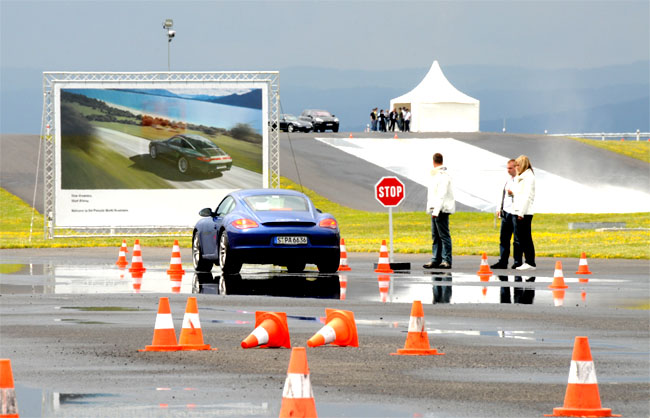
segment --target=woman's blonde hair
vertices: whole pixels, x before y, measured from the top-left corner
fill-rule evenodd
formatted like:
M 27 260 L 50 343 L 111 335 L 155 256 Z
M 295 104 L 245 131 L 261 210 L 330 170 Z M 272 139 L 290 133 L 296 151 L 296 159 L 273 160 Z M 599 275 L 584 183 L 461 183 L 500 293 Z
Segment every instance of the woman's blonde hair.
M 534 174 L 533 168 L 528 157 L 525 155 L 520 155 L 520 156 L 516 158 L 517 171 L 519 175 L 520 174 L 524 172 L 528 169 L 530 169 Z

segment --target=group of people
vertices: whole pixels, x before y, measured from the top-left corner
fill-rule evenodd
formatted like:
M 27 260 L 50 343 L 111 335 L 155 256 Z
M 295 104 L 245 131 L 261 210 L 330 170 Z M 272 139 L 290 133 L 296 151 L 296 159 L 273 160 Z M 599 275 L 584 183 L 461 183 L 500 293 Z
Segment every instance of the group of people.
M 507 164 L 508 177 L 501 191 L 496 214 L 501 219 L 500 236 L 500 259 L 490 267 L 496 269 L 507 269 L 510 255 L 510 242 L 514 234 L 512 257 L 514 262 L 511 268 L 519 270 L 532 270 L 536 269 L 535 252 L 531 229 L 533 214 L 533 205 L 535 197 L 535 177 L 533 169 L 528 156 L 522 155 L 515 159 L 510 159 Z M 431 216 L 432 244 L 432 257 L 430 262 L 422 266 L 426 269 L 436 268 L 449 270 L 452 266 L 452 242 L 449 227 L 449 216 L 455 212 L 455 202 L 451 177 L 440 153 L 435 153 L 433 157 L 433 172 L 427 195 L 427 213 Z
M 370 118 L 370 131 L 376 131 L 385 132 L 389 131 L 394 132 L 397 124 L 398 130 L 404 132 L 410 132 L 410 127 L 411 113 L 409 109 L 405 107 L 400 107 L 402 108 L 390 110 L 392 111 L 381 109 L 378 114 L 378 108 L 371 109 Z

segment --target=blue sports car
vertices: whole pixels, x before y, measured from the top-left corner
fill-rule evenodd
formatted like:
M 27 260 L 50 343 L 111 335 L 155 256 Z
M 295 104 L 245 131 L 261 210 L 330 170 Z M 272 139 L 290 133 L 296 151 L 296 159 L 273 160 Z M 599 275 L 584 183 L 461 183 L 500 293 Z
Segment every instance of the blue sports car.
M 202 209 L 198 214 L 203 217 L 194 227 L 192 243 L 193 264 L 196 271 L 210 271 L 213 264 L 220 265 L 224 274 L 238 273 L 244 263 L 251 264 L 270 264 L 286 266 L 289 272 L 302 272 L 308 262 L 316 265 L 321 273 L 333 273 L 337 271 L 340 259 L 340 236 L 337 221 L 332 215 L 319 211 L 305 194 L 296 191 L 280 189 L 255 189 L 237 191 L 227 195 L 213 212 L 210 208 Z

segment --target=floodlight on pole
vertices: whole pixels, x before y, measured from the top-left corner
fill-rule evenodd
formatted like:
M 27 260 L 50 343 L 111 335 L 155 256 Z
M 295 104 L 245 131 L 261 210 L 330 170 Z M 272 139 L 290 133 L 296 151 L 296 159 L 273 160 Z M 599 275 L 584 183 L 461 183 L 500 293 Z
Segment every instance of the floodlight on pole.
M 167 33 L 168 43 L 168 73 L 170 70 L 170 45 L 173 38 L 175 37 L 176 31 L 172 29 L 173 25 L 173 20 L 171 19 L 167 19 L 162 23 L 163 29 L 165 29 Z

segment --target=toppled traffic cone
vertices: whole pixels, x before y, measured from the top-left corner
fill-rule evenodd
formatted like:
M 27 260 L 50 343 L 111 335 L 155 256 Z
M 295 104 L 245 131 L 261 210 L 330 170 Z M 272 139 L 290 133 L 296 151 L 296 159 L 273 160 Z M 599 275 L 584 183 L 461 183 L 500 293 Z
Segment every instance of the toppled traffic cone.
M 377 268 L 374 272 L 381 273 L 391 273 L 395 272 L 391 268 L 388 253 L 388 251 L 385 240 L 383 240 L 380 249 L 380 253 Z
M 152 343 L 144 348 L 137 351 L 178 351 L 183 349 L 177 342 L 174 326 L 169 303 L 169 298 L 165 297 L 160 297 L 159 302 L 159 306 L 154 328 L 154 333 Z
M 576 274 L 592 274 L 592 273 L 589 269 L 585 252 L 582 252 L 581 257 L 579 263 L 578 272 L 577 270 Z
M 595 369 L 587 337 L 575 337 L 575 339 L 566 392 L 563 407 L 554 408 L 553 413 L 545 416 L 568 416 L 591 417 L 602 417 L 621 416 L 612 414 L 610 408 L 602 408 L 598 387 Z
M 181 333 L 179 339 L 179 344 L 184 351 L 197 350 L 211 350 L 210 344 L 204 344 L 203 336 L 199 317 L 197 300 L 196 297 L 188 297 Z
M 297 417 L 317 417 L 316 407 L 310 380 L 310 376 L 305 347 L 293 347 L 291 354 L 290 361 L 283 391 L 281 410 L 279 416 L 280 418 Z
M 493 273 L 490 269 L 488 262 L 487 255 L 485 252 L 483 252 L 479 269 L 476 273 L 480 276 L 485 275 L 492 275 Z
M 167 275 L 183 275 L 185 272 L 182 266 L 180 251 L 178 240 L 175 240 L 173 246 L 169 269 L 167 271 Z
M 134 273 L 134 272 L 139 273 L 143 273 L 147 270 L 143 266 L 142 256 L 141 251 L 140 244 L 138 239 L 136 239 L 134 244 L 132 260 L 131 264 L 131 268 L 129 268 L 129 272 Z
M 378 284 L 380 295 L 380 299 L 383 303 L 387 302 L 388 295 L 390 286 L 390 276 L 388 275 L 379 275 L 378 280 Z
M 319 330 L 316 334 L 309 339 L 307 343 L 309 347 L 316 347 L 331 343 L 336 345 L 358 347 L 358 338 L 356 325 L 353 312 L 349 311 L 330 309 L 326 309 L 326 325 Z
M 431 349 L 429 344 L 428 335 L 426 330 L 422 304 L 420 300 L 413 301 L 407 337 L 404 348 L 402 349 L 398 349 L 396 353 L 389 353 L 392 355 L 444 355 L 444 353 L 440 353 L 435 349 Z
M 548 287 L 552 289 L 564 289 L 568 288 L 564 281 L 563 273 L 562 269 L 562 265 L 561 261 L 556 261 L 556 263 L 553 282 Z
M 347 253 L 344 239 L 342 238 L 341 237 L 340 244 L 340 264 L 338 270 L 339 271 L 350 271 L 351 269 L 348 264 L 347 261 Z
M 128 261 L 126 259 L 126 253 L 128 252 L 126 242 L 124 239 L 121 245 L 116 264 L 118 267 L 123 268 L 128 265 Z
M 282 312 L 272 312 L 256 311 L 255 316 L 255 328 L 251 334 L 241 342 L 241 348 L 249 348 L 258 346 L 265 347 L 271 347 L 275 348 L 280 347 L 291 348 L 290 338 L 287 321 L 286 313 Z
M 19 417 L 14 383 L 10 359 L 0 359 L 0 417 L 17 418 Z
M 348 280 L 347 275 L 345 275 L 341 274 L 340 276 L 339 274 L 340 290 L 340 300 L 345 300 L 346 298 L 347 288 L 347 284 Z

